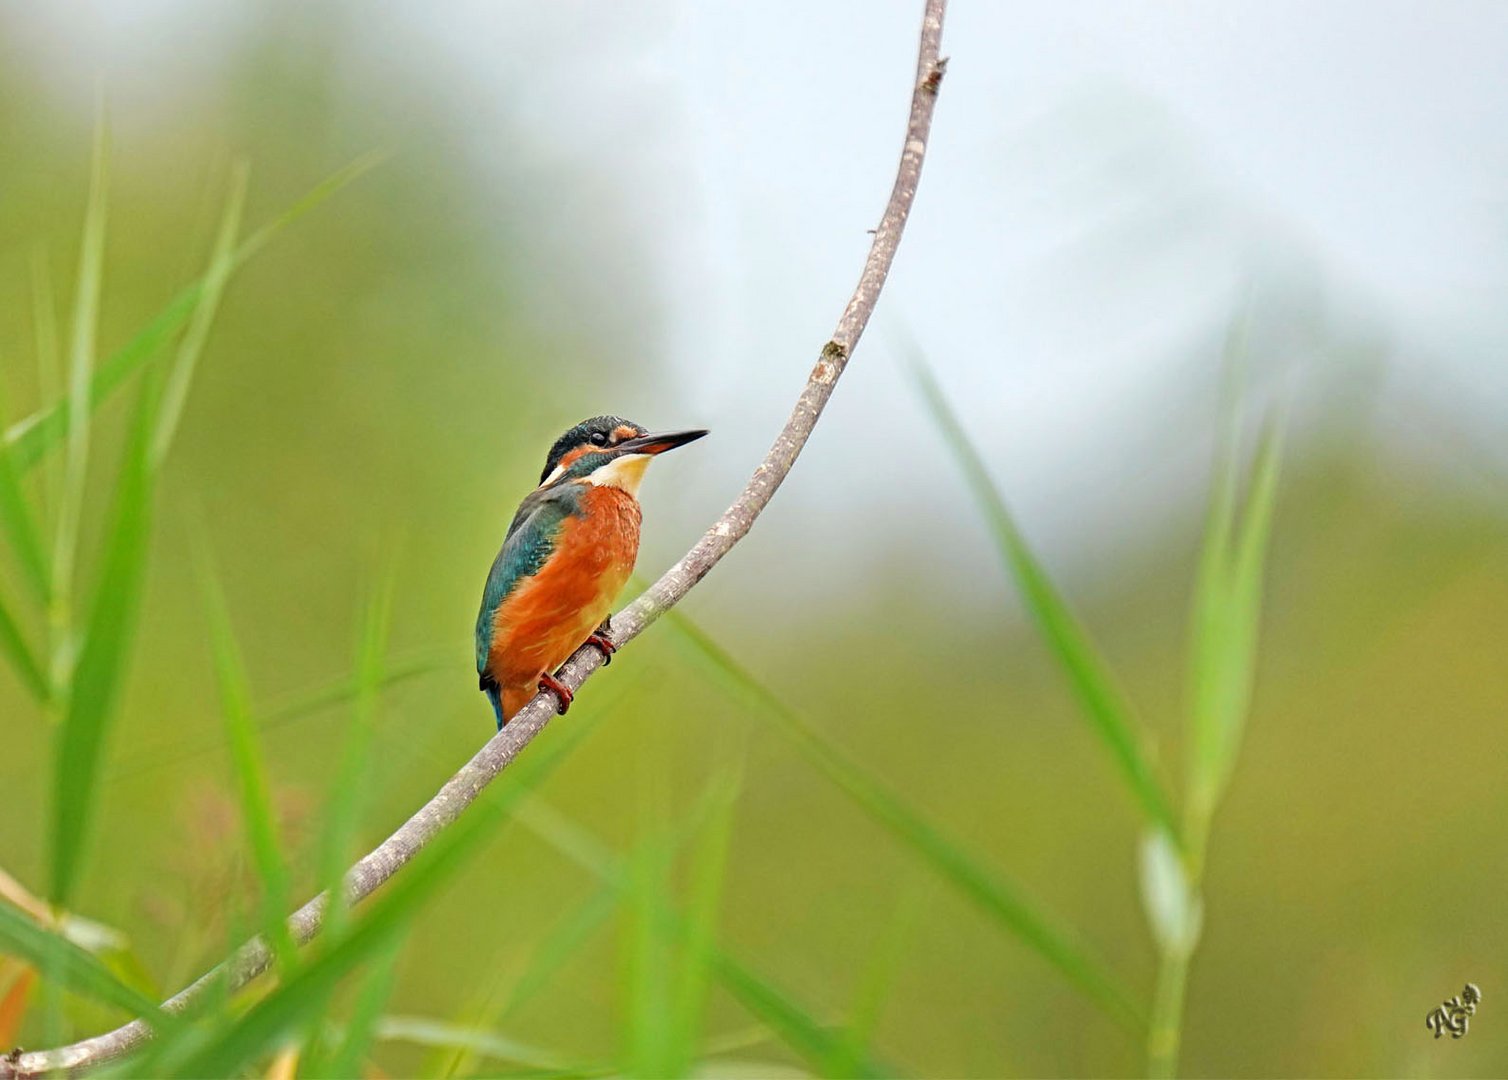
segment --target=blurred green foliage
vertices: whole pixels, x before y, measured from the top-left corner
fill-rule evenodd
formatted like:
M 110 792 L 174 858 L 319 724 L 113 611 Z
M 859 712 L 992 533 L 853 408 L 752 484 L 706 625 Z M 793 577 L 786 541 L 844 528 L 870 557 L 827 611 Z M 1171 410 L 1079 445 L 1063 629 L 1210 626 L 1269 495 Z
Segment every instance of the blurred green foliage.
M 1197 876 L 1205 919 L 1184 1002 L 1182 1069 L 1193 1075 L 1502 1074 L 1508 1061 L 1492 1031 L 1492 987 L 1508 985 L 1508 936 L 1490 900 L 1502 888 L 1508 556 L 1501 486 L 1472 490 L 1373 450 L 1341 392 L 1288 449 L 1255 664 L 1244 648 L 1256 627 L 1246 546 L 1200 548 L 1200 522 L 1175 511 L 1147 549 L 1097 537 L 1103 567 L 1087 587 L 1052 586 L 1044 553 L 1011 548 L 1055 637 L 1037 635 L 996 564 L 979 564 L 975 602 L 961 607 L 929 596 L 921 552 L 873 520 L 845 532 L 857 550 L 804 557 L 866 560 L 876 588 L 811 611 L 794 595 L 778 617 L 670 620 L 634 644 L 530 754 L 558 766 L 485 811 L 351 918 L 345 933 L 157 1059 L 163 1071 L 233 1072 L 303 1034 L 308 1074 L 344 1075 L 365 1056 L 391 1075 L 741 1068 L 966 1075 L 1129 1074 L 1144 1068 L 1142 1040 L 1093 1000 L 1152 1002 L 1160 957 L 1137 905 L 1143 811 L 1189 838 L 1188 805 L 1163 790 L 1172 760 L 1206 762 L 1211 836 Z M 273 7 L 252 19 L 210 106 L 180 110 L 158 131 L 114 125 L 110 168 L 89 179 L 90 116 L 38 93 L 46 72 L 19 63 L 0 67 L 0 157 L 8 163 L 0 236 L 0 366 L 8 422 L 71 399 L 0 452 L 0 627 L 4 870 L 129 935 L 130 952 L 57 951 L 52 978 L 76 991 L 54 1022 L 76 1037 L 120 1023 L 125 1006 L 178 989 L 260 924 L 273 842 L 297 899 L 328 882 L 339 857 L 383 838 L 491 733 L 466 644 L 480 579 L 515 499 L 532 484 L 542 449 L 564 423 L 605 407 L 674 417 L 687 398 L 652 364 L 614 361 L 650 352 L 589 311 L 571 326 L 538 318 L 523 284 L 539 274 L 529 206 L 548 190 L 476 190 L 437 105 L 422 90 L 339 82 L 340 21 Z M 255 229 L 375 147 L 392 155 L 307 216 L 227 263 L 241 159 L 250 163 L 244 219 Z M 58 625 L 55 535 L 77 506 L 80 655 L 59 661 L 40 644 Z M 1423 1031 L 1423 1013 L 1467 977 L 1488 989 L 1481 1022 L 1443 1065 Z M 947 562 L 980 525 L 975 501 L 938 458 L 957 515 L 929 532 L 927 558 Z M 1094 728 L 1060 679 L 1063 651 L 1086 656 L 1056 592 L 1068 595 L 1116 689 L 1079 665 Z M 215 556 L 213 625 L 192 567 L 195 520 Z M 248 845 L 235 794 L 256 755 L 268 781 L 248 804 L 259 842 Z M 91 415 L 76 376 L 83 361 L 118 387 Z M 12 911 L 0 932 L 43 967 L 45 944 Z M 717 571 L 734 602 L 779 587 L 741 577 L 736 558 Z M 374 592 L 369 569 L 401 534 L 401 559 Z M 93 696 L 58 698 L 56 676 L 77 666 Z M 30 1009 L 17 1041 L 41 1046 L 47 1010 Z M 1251 715 L 1200 688 L 1213 670 Z M 1140 703 L 1145 732 L 1115 702 Z

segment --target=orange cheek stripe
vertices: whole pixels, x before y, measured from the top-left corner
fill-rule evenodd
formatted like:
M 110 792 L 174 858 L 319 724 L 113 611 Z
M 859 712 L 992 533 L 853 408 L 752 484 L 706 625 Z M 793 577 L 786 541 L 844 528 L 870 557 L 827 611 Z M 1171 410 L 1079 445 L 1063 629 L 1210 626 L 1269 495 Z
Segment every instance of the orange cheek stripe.
M 558 468 L 565 469 L 588 453 L 599 448 L 589 444 L 584 445 L 574 448 L 564 454 L 558 464 Z

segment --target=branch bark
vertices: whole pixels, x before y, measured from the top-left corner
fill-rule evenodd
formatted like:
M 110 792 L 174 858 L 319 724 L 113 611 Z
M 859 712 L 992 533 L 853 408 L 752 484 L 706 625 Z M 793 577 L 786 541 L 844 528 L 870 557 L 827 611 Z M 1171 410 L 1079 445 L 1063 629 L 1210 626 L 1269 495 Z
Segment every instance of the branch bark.
M 872 315 L 889 272 L 915 197 L 924 161 L 936 98 L 947 61 L 938 55 L 946 0 L 926 0 L 907 132 L 894 185 L 856 287 L 781 432 L 739 496 L 692 547 L 643 594 L 612 618 L 612 636 L 620 646 L 635 638 L 698 583 L 750 529 L 790 471 L 815 426 Z M 529 703 L 397 831 L 350 869 L 344 885 L 353 905 L 373 892 L 469 806 L 483 789 L 515 759 L 555 715 L 555 696 L 542 692 Z M 124 1056 L 153 1036 L 148 1024 L 138 1019 L 108 1033 L 55 1049 L 0 1058 L 0 1078 L 33 1077 L 56 1071 L 77 1072 Z M 230 987 L 239 988 L 266 971 L 273 957 L 267 943 L 255 937 L 228 959 L 163 1003 L 165 1011 L 181 1014 L 210 995 L 217 981 L 228 976 Z M 321 931 L 328 895 L 320 894 L 291 915 L 288 924 L 297 943 L 305 944 Z M 566 664 L 557 677 L 574 691 L 603 664 L 599 650 L 584 646 Z

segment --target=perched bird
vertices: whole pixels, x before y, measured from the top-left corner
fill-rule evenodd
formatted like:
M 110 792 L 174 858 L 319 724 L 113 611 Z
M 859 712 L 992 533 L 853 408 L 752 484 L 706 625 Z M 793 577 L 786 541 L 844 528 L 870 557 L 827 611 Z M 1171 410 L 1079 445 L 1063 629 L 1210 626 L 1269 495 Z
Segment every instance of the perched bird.
M 567 431 L 551 446 L 538 487 L 522 500 L 488 576 L 475 629 L 476 661 L 480 687 L 492 704 L 499 729 L 540 690 L 550 689 L 559 699 L 558 712 L 565 714 L 573 695 L 553 674 L 575 650 L 588 641 L 601 649 L 609 662 L 616 647 L 606 636 L 610 606 L 632 571 L 637 553 L 642 515 L 636 492 L 652 457 L 705 436 L 705 429 L 649 433 L 639 425 L 612 415 L 585 420 Z

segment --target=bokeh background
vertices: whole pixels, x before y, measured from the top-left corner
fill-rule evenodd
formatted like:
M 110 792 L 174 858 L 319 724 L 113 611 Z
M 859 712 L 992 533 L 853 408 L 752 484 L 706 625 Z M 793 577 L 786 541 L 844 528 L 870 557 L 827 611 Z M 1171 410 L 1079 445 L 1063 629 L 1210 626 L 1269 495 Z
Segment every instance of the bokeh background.
M 1211 836 L 1204 936 L 1190 976 L 1183 1068 L 1188 1075 L 1501 1075 L 1508 1070 L 1508 784 L 1508 198 L 1508 7 L 1493 3 L 957 4 L 944 35 L 950 66 L 921 193 L 881 310 L 799 466 L 750 537 L 684 603 L 689 616 L 810 722 L 1085 938 L 1140 992 L 1150 994 L 1155 958 L 1138 901 L 1136 809 L 1024 613 L 979 514 L 904 372 L 903 356 L 923 351 L 1037 550 L 1103 647 L 1177 776 L 1188 608 L 1217 432 L 1226 328 L 1247 320 L 1246 416 L 1278 409 L 1288 428 L 1252 716 L 1234 781 Z M 492 732 L 472 671 L 470 629 L 484 572 L 552 437 L 582 416 L 614 411 L 653 426 L 709 426 L 714 437 L 658 463 L 646 485 L 642 574 L 668 566 L 738 489 L 776 431 L 851 288 L 892 178 L 913 71 L 919 4 L 897 0 L 746 4 L 151 2 L 0 6 L 0 360 L 14 417 L 39 405 L 29 293 L 39 252 L 67 303 L 101 96 L 114 145 L 101 347 L 124 340 L 202 267 L 234 161 L 250 162 L 249 223 L 262 223 L 353 157 L 380 149 L 384 163 L 280 236 L 235 278 L 214 329 L 162 487 L 141 636 L 111 739 L 79 912 L 126 931 L 156 986 L 173 990 L 223 952 L 251 902 L 190 537 L 198 519 L 213 543 L 258 704 L 270 708 L 345 675 L 374 566 L 398 558 L 393 653 L 432 668 L 384 693 L 360 839 L 383 838 Z M 1142 1069 L 1142 1048 L 858 811 L 768 723 L 653 630 L 581 696 L 602 720 L 537 797 L 626 850 L 650 802 L 672 818 L 693 807 L 715 768 L 742 760 L 720 940 L 819 1016 L 841 1021 L 884 944 L 896 964 L 874 1048 L 909 1072 L 956 1076 L 1130 1074 Z M 507 827 L 418 923 L 398 968 L 394 1012 L 464 1020 L 506 989 L 542 936 L 596 885 L 525 829 Z M 624 930 L 610 919 L 504 1032 L 585 1058 L 611 1056 L 621 1036 Z M 51 728 L 8 672 L 0 673 L 0 867 L 42 889 Z M 313 836 L 348 714 L 334 707 L 262 731 L 300 890 L 313 885 Z M 1467 1040 L 1430 1040 L 1423 1014 L 1470 978 L 1486 997 Z M 805 1067 L 776 1039 L 732 1054 L 756 1073 Z M 388 1075 L 420 1069 L 425 1052 L 392 1040 L 373 1052 Z M 752 1021 L 717 991 L 707 1030 L 739 1033 Z

